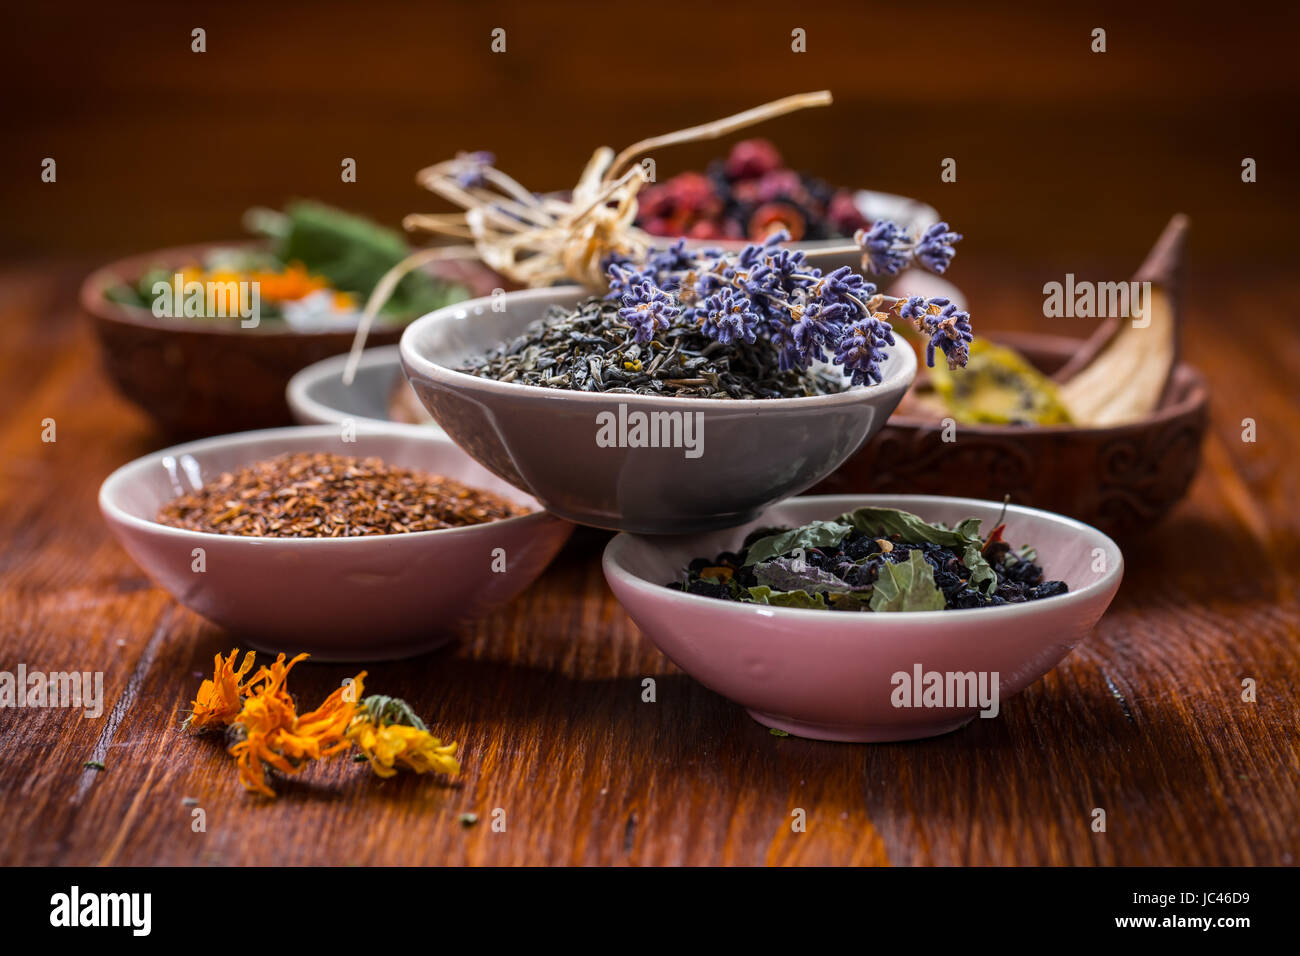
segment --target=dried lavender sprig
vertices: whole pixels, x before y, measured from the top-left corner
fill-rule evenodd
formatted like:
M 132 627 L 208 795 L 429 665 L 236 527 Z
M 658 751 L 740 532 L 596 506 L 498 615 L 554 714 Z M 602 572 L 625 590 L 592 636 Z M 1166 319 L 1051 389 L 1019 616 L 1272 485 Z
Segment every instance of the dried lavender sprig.
M 676 324 L 694 326 L 724 345 L 765 337 L 777 351 L 781 370 L 806 370 L 814 362 L 827 360 L 827 350 L 856 385 L 880 383 L 887 348 L 895 344 L 888 314 L 895 313 L 928 337 L 927 362 L 933 366 L 935 348 L 942 350 L 952 368 L 965 364 L 972 335 L 968 313 L 958 311 L 946 298 L 896 297 L 880 294 L 874 284 L 847 266 L 826 274 L 808 264 L 803 253 L 780 246 L 789 236 L 780 232 L 762 243 L 750 245 L 734 256 L 715 250 L 691 250 L 680 240 L 667 249 L 651 253 L 639 268 L 626 259 L 608 262 L 610 291 L 607 298 L 621 300 L 620 316 L 634 331 L 635 341 L 643 343 Z M 928 237 L 931 245 L 943 245 L 950 234 L 945 226 Z M 927 257 L 934 259 L 944 253 L 928 248 Z
M 878 220 L 867 230 L 857 230 L 853 239 L 863 253 L 862 268 L 866 271 L 895 276 L 912 261 L 937 274 L 944 274 L 956 252 L 954 247 L 964 236 L 951 230 L 946 222 L 935 223 L 916 239 L 910 238 L 902 227 L 890 220 Z

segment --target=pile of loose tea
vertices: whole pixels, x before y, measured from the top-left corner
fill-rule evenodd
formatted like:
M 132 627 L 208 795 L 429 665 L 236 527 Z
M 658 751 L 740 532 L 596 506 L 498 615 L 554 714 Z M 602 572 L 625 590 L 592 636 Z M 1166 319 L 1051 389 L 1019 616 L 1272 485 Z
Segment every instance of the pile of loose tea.
M 221 476 L 195 492 L 177 498 L 160 508 L 157 520 L 162 524 L 202 532 L 264 537 L 350 537 L 427 531 L 478 524 L 525 514 L 529 510 L 492 493 L 471 488 L 455 480 L 407 468 L 387 465 L 377 457 L 361 458 L 322 453 L 292 453 L 259 462 Z
M 985 540 L 977 537 L 978 521 L 963 522 L 953 529 L 926 523 L 910 513 L 890 509 L 864 508 L 831 521 L 820 521 L 796 529 L 762 528 L 747 536 L 740 550 L 692 560 L 681 579 L 666 586 L 704 596 L 747 603 L 846 611 L 905 611 L 966 609 L 1028 602 L 1068 593 L 1065 582 L 1046 580 L 1032 549 L 1013 550 L 1001 537 L 1001 524 Z
M 845 388 L 842 377 L 822 369 L 780 371 L 776 351 L 766 339 L 725 345 L 694 327 L 675 326 L 643 344 L 634 342 L 634 333 L 620 317 L 618 304 L 591 297 L 573 310 L 552 306 L 543 318 L 530 324 L 521 336 L 495 349 L 475 364 L 459 370 L 481 377 L 542 387 L 614 394 L 660 395 L 666 397 L 733 399 L 790 398 L 837 393 Z

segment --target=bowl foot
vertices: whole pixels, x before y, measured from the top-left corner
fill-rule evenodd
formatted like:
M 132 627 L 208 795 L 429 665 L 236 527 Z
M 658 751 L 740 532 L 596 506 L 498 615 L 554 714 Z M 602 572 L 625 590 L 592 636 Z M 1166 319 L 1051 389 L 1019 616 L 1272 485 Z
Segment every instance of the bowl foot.
M 958 729 L 974 719 L 974 715 L 940 720 L 928 723 L 909 723 L 874 725 L 822 724 L 795 720 L 748 709 L 749 715 L 762 725 L 802 738 L 839 742 L 891 742 L 929 738 L 949 733 Z

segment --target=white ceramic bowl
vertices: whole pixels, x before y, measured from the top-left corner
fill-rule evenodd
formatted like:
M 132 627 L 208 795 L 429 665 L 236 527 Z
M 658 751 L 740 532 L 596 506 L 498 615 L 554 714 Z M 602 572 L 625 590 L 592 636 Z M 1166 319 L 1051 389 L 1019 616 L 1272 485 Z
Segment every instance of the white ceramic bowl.
M 981 517 L 985 534 L 992 529 L 1003 507 L 1002 503 L 950 497 L 867 495 L 801 497 L 780 503 L 743 527 L 688 536 L 651 537 L 620 534 L 609 543 L 602 562 L 610 587 L 643 634 L 684 671 L 717 692 L 745 706 L 758 722 L 799 736 L 836 741 L 893 741 L 947 733 L 969 722 L 982 708 L 947 699 L 944 706 L 897 706 L 896 695 L 905 685 L 894 676 L 931 673 L 983 675 L 988 689 L 996 687 L 999 704 L 1045 674 L 1089 634 L 1116 594 L 1123 572 L 1123 557 L 1114 542 L 1096 529 L 1063 516 L 1019 506 L 1007 507 L 1005 539 L 1014 546 L 1034 545 L 1047 579 L 1066 581 L 1070 593 L 1027 603 L 975 609 L 892 613 L 824 611 L 746 604 L 690 594 L 667 587 L 693 559 L 738 549 L 751 529 L 767 526 L 795 526 L 838 515 L 866 505 L 899 508 L 950 525 L 969 517 Z
M 192 442 L 147 455 L 118 469 L 103 482 L 99 497 L 101 512 L 115 536 L 146 574 L 181 603 L 259 649 L 272 652 L 310 652 L 316 659 L 366 661 L 406 657 L 449 641 L 458 622 L 510 600 L 538 577 L 569 537 L 573 526 L 539 510 L 527 515 L 474 526 L 412 533 L 329 539 L 249 537 L 198 532 L 162 525 L 155 520 L 161 505 L 230 470 L 288 452 L 305 451 L 379 457 L 389 464 L 418 468 L 455 479 L 537 510 L 538 503 L 488 472 L 446 439 L 421 426 L 358 426 L 355 442 L 343 442 L 341 429 L 331 425 L 253 431 Z M 498 548 L 505 559 L 505 571 L 493 570 Z
M 365 349 L 351 385 L 344 384 L 343 375 L 349 356 L 345 354 L 331 357 L 305 367 L 292 377 L 286 389 L 286 399 L 295 418 L 301 424 L 342 424 L 347 421 L 379 424 L 392 422 L 391 405 L 393 395 L 398 386 L 406 387 L 397 345 Z M 444 432 L 431 422 L 428 427 L 439 434 Z
M 883 364 L 880 385 L 853 388 L 834 395 L 786 399 L 724 400 L 593 393 L 536 387 L 481 378 L 456 370 L 501 343 L 511 341 L 552 305 L 571 307 L 590 294 L 576 285 L 509 293 L 500 299 L 482 298 L 431 313 L 409 326 L 400 343 L 403 366 L 421 401 L 451 438 L 493 472 L 537 498 L 550 511 L 569 520 L 604 528 L 645 533 L 675 533 L 731 526 L 747 521 L 772 502 L 803 491 L 827 476 L 880 429 L 916 375 L 916 357 L 901 339 Z M 680 421 L 682 441 L 671 447 L 601 447 L 602 416 L 614 416 L 620 440 L 641 422 Z M 685 425 L 692 424 L 699 448 L 687 447 Z

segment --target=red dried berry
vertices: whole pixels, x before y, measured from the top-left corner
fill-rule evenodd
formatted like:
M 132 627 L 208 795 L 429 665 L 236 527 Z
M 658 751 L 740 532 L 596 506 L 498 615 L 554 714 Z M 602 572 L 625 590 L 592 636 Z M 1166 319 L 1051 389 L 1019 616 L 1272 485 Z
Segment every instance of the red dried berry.
M 647 221 L 664 217 L 670 214 L 676 201 L 674 194 L 666 185 L 652 185 L 642 190 L 637 197 L 639 216 Z
M 705 240 L 714 240 L 724 238 L 724 234 L 717 224 L 709 220 L 699 220 L 691 227 L 686 234 L 690 239 Z
M 783 229 L 789 232 L 791 241 L 799 241 L 806 232 L 806 224 L 802 212 L 790 203 L 774 202 L 761 205 L 751 217 L 748 226 L 749 238 L 753 241 L 761 241 L 775 231 Z
M 718 205 L 718 200 L 711 181 L 704 175 L 697 172 L 685 172 L 671 179 L 666 185 L 674 199 L 676 208 L 689 210 L 697 215 L 707 214 L 710 209 Z
M 760 177 L 783 166 L 783 161 L 778 149 L 769 141 L 761 138 L 741 141 L 735 144 L 725 164 L 725 174 L 733 181 Z
M 827 215 L 835 231 L 840 235 L 851 236 L 859 229 L 865 229 L 870 225 L 859 209 L 853 192 L 848 190 L 839 190 L 834 195 L 830 203 Z
M 646 232 L 652 235 L 659 236 L 670 236 L 674 235 L 671 222 L 664 218 L 660 217 L 642 221 L 640 227 Z
M 798 173 L 792 170 L 777 170 L 765 174 L 758 183 L 757 197 L 760 201 L 769 202 L 781 199 L 793 199 L 802 201 L 807 195 L 802 180 Z

